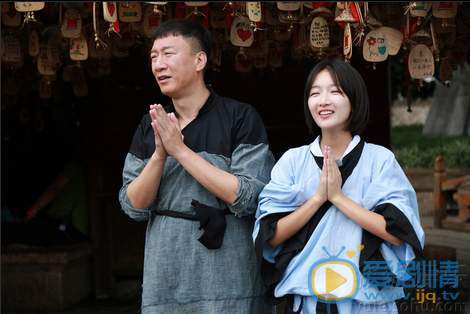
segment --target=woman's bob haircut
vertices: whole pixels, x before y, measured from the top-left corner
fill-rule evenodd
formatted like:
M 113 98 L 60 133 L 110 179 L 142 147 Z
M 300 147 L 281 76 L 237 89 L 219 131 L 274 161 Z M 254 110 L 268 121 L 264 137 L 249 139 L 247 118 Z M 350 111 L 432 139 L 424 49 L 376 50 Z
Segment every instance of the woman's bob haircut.
M 347 63 L 339 59 L 328 61 L 321 61 L 314 66 L 307 79 L 304 92 L 304 112 L 309 133 L 313 135 L 321 135 L 321 129 L 316 123 L 313 118 L 308 105 L 308 101 L 312 85 L 317 75 L 322 71 L 326 69 L 330 74 L 335 85 L 340 90 L 346 95 L 350 102 L 352 108 L 345 131 L 350 131 L 352 135 L 361 135 L 365 129 L 369 120 L 369 99 L 367 89 L 363 79 L 357 70 Z

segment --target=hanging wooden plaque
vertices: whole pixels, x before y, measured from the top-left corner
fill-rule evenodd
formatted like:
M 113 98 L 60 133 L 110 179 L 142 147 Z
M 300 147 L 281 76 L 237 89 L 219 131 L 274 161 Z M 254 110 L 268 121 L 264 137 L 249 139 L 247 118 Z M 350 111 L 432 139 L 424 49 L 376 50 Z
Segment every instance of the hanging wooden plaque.
M 319 16 L 314 18 L 311 24 L 310 31 L 310 46 L 318 48 L 325 48 L 329 47 L 330 40 L 329 31 L 329 27 L 327 22 L 325 18 Z
M 111 23 L 115 23 L 117 21 L 118 11 L 117 6 L 117 2 L 103 2 L 103 12 L 104 20 Z
M 265 8 L 265 13 L 266 23 L 269 25 L 280 25 L 281 23 L 278 17 L 278 11 L 279 11 L 276 5 L 275 5 L 271 2 L 267 2 Z
M 433 24 L 437 27 L 435 29 L 436 33 L 441 34 L 445 34 L 455 32 L 458 30 L 460 35 L 461 33 L 462 35 L 462 29 L 458 27 L 457 28 L 455 27 L 456 23 L 455 18 L 448 18 L 446 24 L 439 22 Z
M 470 35 L 470 12 L 467 16 L 467 18 L 465 18 L 462 16 L 457 17 L 457 27 L 459 34 L 466 35 Z
M 252 71 L 253 65 L 253 59 L 248 57 L 244 58 L 235 58 L 235 62 L 234 67 L 235 71 L 243 73 L 248 73 Z
M 111 37 L 105 35 L 105 33 L 101 26 L 99 31 L 98 36 L 101 39 L 104 44 L 99 48 L 96 47 L 96 43 L 94 37 L 95 36 L 90 36 L 88 40 L 88 48 L 90 56 L 94 58 L 110 59 L 112 56 L 112 45 L 113 43 Z
M 77 9 L 70 9 L 65 12 L 62 20 L 61 31 L 63 37 L 68 38 L 75 38 L 79 37 L 82 31 L 82 21 L 80 13 Z
M 2 0 L 1 5 L 1 10 L 0 10 L 3 14 L 3 12 L 8 12 L 10 9 L 10 4 L 7 2 L 3 2 Z
M 379 28 L 368 33 L 364 39 L 363 48 L 363 56 L 366 61 L 373 62 L 381 62 L 386 60 L 388 55 L 387 46 L 387 40 L 383 31 Z
M 56 71 L 54 65 L 49 60 L 47 54 L 47 47 L 45 46 L 41 46 L 39 55 L 38 56 L 38 60 L 37 64 L 39 73 L 43 75 L 54 75 Z
M 254 67 L 258 69 L 266 68 L 268 64 L 268 60 L 267 55 L 263 55 L 265 56 L 258 56 L 254 58 Z
M 107 60 L 103 59 L 105 60 L 100 60 L 99 64 L 100 64 L 97 70 L 98 77 L 99 76 L 107 75 L 111 74 L 111 64 L 109 60 Z
M 67 9 L 78 9 L 84 6 L 85 2 L 82 2 L 75 1 L 71 2 L 61 2 L 62 5 Z
M 349 57 L 350 54 L 352 50 L 352 43 L 351 32 L 350 23 L 346 23 L 344 30 L 343 47 L 343 53 L 344 55 Z
M 276 31 L 273 35 L 272 38 L 277 41 L 290 41 L 292 34 L 292 33 L 287 27 L 287 25 L 283 24 L 285 25 L 277 26 Z
M 15 9 L 20 12 L 28 12 L 39 11 L 43 9 L 45 5 L 45 2 L 15 2 L 14 5 L 15 5 Z
M 148 38 L 152 38 L 155 30 L 162 22 L 162 18 L 158 15 L 154 13 L 153 7 L 148 7 L 144 13 L 143 29 L 145 33 L 145 34 Z
M 276 42 L 271 49 L 269 54 L 268 57 L 268 62 L 270 67 L 273 68 L 279 68 L 281 67 L 283 62 L 282 58 L 282 54 L 283 50 L 280 42 Z
M 381 27 L 380 30 L 385 34 L 387 45 L 387 49 L 388 55 L 396 55 L 400 50 L 401 46 L 404 36 L 402 32 L 396 29 L 389 27 Z
M 216 69 L 221 65 L 222 57 L 222 48 L 220 44 L 215 44 L 212 49 L 211 58 L 212 63 L 216 68 Z
M 385 2 L 385 11 L 388 16 L 391 17 L 398 14 L 401 14 L 402 8 L 400 3 L 398 2 Z
M 234 46 L 247 47 L 251 46 L 253 42 L 254 38 L 253 33 L 253 29 L 251 25 L 251 22 L 248 17 L 244 16 L 239 16 L 235 18 L 232 24 L 230 36 L 230 41 Z
M 33 29 L 30 33 L 28 45 L 28 52 L 30 56 L 34 57 L 38 55 L 39 51 L 39 37 L 37 31 Z
M 455 64 L 462 66 L 466 61 L 467 59 L 468 45 L 465 40 L 466 39 L 459 39 L 454 42 L 450 49 L 451 51 L 451 59 L 453 59 Z
M 448 81 L 452 80 L 453 76 L 453 68 L 448 58 L 443 58 L 440 63 L 439 72 L 439 77 L 441 81 Z
M 8 11 L 4 12 L 2 12 L 2 17 L 1 21 L 4 25 L 12 27 L 18 27 L 21 23 L 20 14 L 14 7 L 10 7 Z
M 261 10 L 261 2 L 247 2 L 246 5 L 246 11 L 248 12 L 248 16 L 251 21 L 256 22 L 260 22 L 261 20 L 262 13 Z
M 87 59 L 88 57 L 88 46 L 86 38 L 84 34 L 81 34 L 79 37 L 70 39 L 69 55 L 70 55 L 71 60 L 78 61 L 82 61 Z
M 59 46 L 59 43 L 55 37 L 51 37 L 48 39 L 47 46 L 47 55 L 50 62 L 54 64 L 59 64 L 60 62 L 60 52 L 61 46 Z
M 39 86 L 39 94 L 41 99 L 50 99 L 52 95 L 52 85 L 48 76 L 46 75 L 45 75 L 41 78 Z
M 126 57 L 130 54 L 129 53 L 128 47 L 118 43 L 114 43 L 112 47 L 112 55 L 115 57 L 121 58 Z
M 294 11 L 290 11 L 278 10 L 278 17 L 281 23 L 289 23 L 298 22 L 300 19 L 300 10 Z
M 224 9 L 223 3 L 219 2 L 215 2 L 211 4 L 210 9 L 210 14 L 209 18 L 210 24 L 212 28 L 221 28 L 223 29 L 228 28 L 227 12 Z
M 412 5 L 412 7 L 410 10 L 410 15 L 414 17 L 426 17 L 428 13 L 432 6 L 432 3 L 430 2 L 410 2 L 410 5 Z
M 408 65 L 410 76 L 415 79 L 420 79 L 431 78 L 434 74 L 434 57 L 431 51 L 427 46 L 422 44 L 418 44 L 411 48 L 408 60 Z
M 266 38 L 262 38 L 261 36 L 257 39 L 255 38 L 253 45 L 247 48 L 246 49 L 246 55 L 250 57 L 266 56 L 269 52 L 269 42 Z
M 1 40 L 2 52 L 1 58 L 3 61 L 10 62 L 16 62 L 20 61 L 21 55 L 21 47 L 19 41 L 17 37 L 13 35 L 4 35 L 6 36 L 1 36 Z
M 84 81 L 76 85 L 75 83 L 73 86 L 73 91 L 75 96 L 78 97 L 84 97 L 88 95 L 88 89 L 86 81 Z
M 114 35 L 111 40 L 113 41 L 109 40 L 113 45 L 113 43 L 117 43 L 122 46 L 128 48 L 134 46 L 136 42 L 136 36 L 134 36 L 132 32 L 127 28 L 121 34 L 121 36 Z
M 45 2 L 15 2 L 15 9 L 20 12 L 27 12 L 38 11 L 43 9 L 45 5 Z
M 123 2 L 120 2 L 118 7 L 119 19 L 120 21 L 125 22 L 139 22 L 142 18 L 142 12 L 141 3 L 137 2 L 126 2 L 130 5 L 126 6 L 125 6 Z
M 73 64 L 68 64 L 64 66 L 62 72 L 62 80 L 65 82 L 70 82 L 72 79 L 76 66 Z
M 184 2 L 186 6 L 193 6 L 191 7 L 198 6 L 205 6 L 209 3 L 207 2 Z
M 456 16 L 458 7 L 458 2 L 433 2 L 432 9 L 432 13 L 434 17 L 439 18 L 452 18 Z
M 347 2 L 336 2 L 336 8 L 342 10 L 344 10 L 346 6 Z
M 301 2 L 276 2 L 277 6 L 278 9 L 284 11 L 295 11 L 300 9 Z
M 24 64 L 24 60 L 23 55 L 24 54 L 20 53 L 20 58 L 16 61 L 11 63 L 11 65 L 12 67 L 17 69 L 22 67 Z
M 333 13 L 328 7 L 324 6 L 320 6 L 320 7 L 313 9 L 309 15 L 310 16 L 314 16 L 329 17 L 334 15 Z

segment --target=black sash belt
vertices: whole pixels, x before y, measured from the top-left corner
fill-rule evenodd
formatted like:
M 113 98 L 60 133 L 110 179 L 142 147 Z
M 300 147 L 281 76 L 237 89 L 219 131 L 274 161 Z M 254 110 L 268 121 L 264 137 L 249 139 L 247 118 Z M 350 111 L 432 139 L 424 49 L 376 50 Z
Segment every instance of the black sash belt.
M 233 213 L 227 208 L 220 210 L 216 208 L 201 204 L 194 199 L 191 203 L 196 214 L 194 215 L 168 210 L 161 211 L 157 211 L 154 213 L 158 215 L 169 216 L 175 218 L 180 218 L 193 221 L 200 221 L 200 225 L 199 229 L 204 229 L 204 234 L 197 240 L 200 242 L 208 249 L 219 249 L 222 245 L 226 227 L 226 220 L 225 215 L 229 215 Z

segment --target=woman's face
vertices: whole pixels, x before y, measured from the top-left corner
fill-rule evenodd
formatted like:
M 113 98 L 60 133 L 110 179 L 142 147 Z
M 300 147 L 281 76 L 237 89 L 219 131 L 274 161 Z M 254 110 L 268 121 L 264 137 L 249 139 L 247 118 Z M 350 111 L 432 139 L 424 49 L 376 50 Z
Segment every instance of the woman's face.
M 348 124 L 348 119 L 352 109 L 349 99 L 334 83 L 328 69 L 323 69 L 315 78 L 310 90 L 308 101 L 309 110 L 315 122 L 322 130 L 322 132 L 346 132 L 344 131 Z

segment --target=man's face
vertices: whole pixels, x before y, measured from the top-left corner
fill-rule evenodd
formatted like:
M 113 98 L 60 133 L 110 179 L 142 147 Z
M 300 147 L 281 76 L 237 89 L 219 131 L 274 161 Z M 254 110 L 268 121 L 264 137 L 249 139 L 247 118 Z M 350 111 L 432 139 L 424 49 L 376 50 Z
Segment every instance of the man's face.
M 172 98 L 177 98 L 182 97 L 187 93 L 191 91 L 191 86 L 196 83 L 198 59 L 198 54 L 191 54 L 191 45 L 181 36 L 170 36 L 155 40 L 150 54 L 151 58 L 152 71 L 161 89 L 162 93 Z

